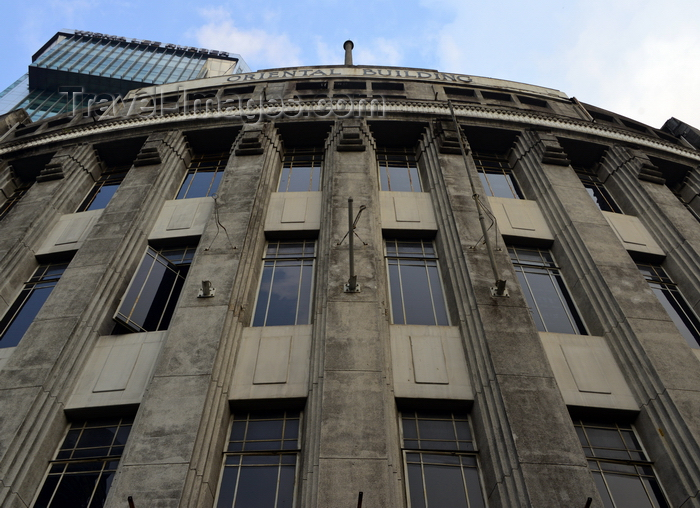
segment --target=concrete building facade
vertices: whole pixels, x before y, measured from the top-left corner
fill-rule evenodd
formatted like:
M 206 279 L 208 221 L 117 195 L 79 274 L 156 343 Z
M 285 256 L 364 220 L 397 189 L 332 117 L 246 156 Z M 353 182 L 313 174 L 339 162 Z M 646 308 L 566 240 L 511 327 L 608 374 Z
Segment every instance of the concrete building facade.
M 700 152 L 680 134 L 647 126 L 543 87 L 429 70 L 345 65 L 260 71 L 140 89 L 100 108 L 5 128 L 0 144 L 0 501 L 2 507 L 286 507 L 700 507 L 700 337 L 697 314 L 700 306 Z

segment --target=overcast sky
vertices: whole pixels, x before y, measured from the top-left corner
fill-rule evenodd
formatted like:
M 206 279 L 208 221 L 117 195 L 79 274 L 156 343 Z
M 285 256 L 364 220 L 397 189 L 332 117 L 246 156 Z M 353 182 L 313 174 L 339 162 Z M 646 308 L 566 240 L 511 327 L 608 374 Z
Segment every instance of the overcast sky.
M 554 88 L 585 102 L 619 113 L 658 128 L 672 115 L 700 129 L 700 104 L 695 95 L 700 86 L 700 0 L 646 0 L 521 0 L 491 1 L 455 0 L 293 1 L 270 0 L 186 1 L 78 0 L 29 0 L 5 2 L 0 36 L 1 69 L 0 91 L 25 72 L 33 54 L 61 27 L 240 53 L 253 70 L 286 66 L 343 64 L 342 43 L 349 38 L 355 42 L 354 63 L 414 67 L 504 79 Z

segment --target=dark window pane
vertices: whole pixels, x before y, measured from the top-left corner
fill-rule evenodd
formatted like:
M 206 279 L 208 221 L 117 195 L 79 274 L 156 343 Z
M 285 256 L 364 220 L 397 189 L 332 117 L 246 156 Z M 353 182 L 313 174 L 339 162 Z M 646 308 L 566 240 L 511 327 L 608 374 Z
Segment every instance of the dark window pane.
M 64 475 L 55 493 L 53 500 L 51 501 L 50 508 L 87 508 L 96 484 L 99 477 L 99 473 L 83 473 L 79 474 Z
M 282 466 L 280 470 L 279 488 L 276 508 L 292 508 L 293 504 L 295 473 L 295 466 Z
M 86 211 L 104 209 L 110 201 L 118 189 L 120 184 L 116 182 L 116 184 L 105 185 L 101 186 L 94 198 L 90 204 L 86 209 Z
M 605 478 L 609 487 L 612 496 L 618 508 L 655 508 L 646 493 L 641 478 L 634 476 L 627 476 L 611 474 L 605 474 Z
M 427 498 L 427 508 L 460 507 L 467 507 L 467 502 L 462 475 L 461 468 L 452 466 L 424 465 L 425 487 Z
M 260 508 L 275 507 L 275 502 L 278 471 L 278 467 L 262 466 L 241 467 L 238 492 L 236 498 L 235 508 Z
M 602 499 L 604 504 L 604 508 L 615 508 L 608 492 L 607 487 L 604 482 L 601 474 L 594 472 L 593 475 L 598 491 Z
M 231 508 L 233 505 L 234 496 L 237 484 L 239 467 L 225 466 L 219 490 L 219 496 L 217 506 L 217 508 Z
M 481 488 L 479 475 L 477 468 L 462 468 L 467 486 L 467 491 L 469 499 L 469 508 L 475 508 L 484 507 L 485 505 Z
M 424 489 L 422 475 L 422 469 L 420 465 L 414 464 L 410 464 L 407 466 L 408 472 L 408 480 L 411 504 L 411 508 L 425 508 Z
M 53 288 L 51 287 L 37 289 L 33 291 L 19 311 L 15 315 L 14 319 L 2 336 L 0 343 L 0 347 L 13 347 L 17 345 L 48 298 Z
M 61 477 L 59 476 L 49 476 L 46 480 L 38 497 L 34 505 L 34 508 L 48 508 L 48 504 Z

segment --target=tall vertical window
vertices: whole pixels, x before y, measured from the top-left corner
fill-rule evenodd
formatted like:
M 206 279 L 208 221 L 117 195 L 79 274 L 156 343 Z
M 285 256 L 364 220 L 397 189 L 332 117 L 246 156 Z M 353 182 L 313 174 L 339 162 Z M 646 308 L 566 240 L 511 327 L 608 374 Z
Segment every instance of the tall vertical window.
M 2 220 L 27 192 L 31 186 L 31 183 L 22 186 L 14 190 L 14 191 L 4 202 L 0 204 L 0 220 Z
M 544 332 L 566 333 L 573 334 L 586 334 L 585 328 L 566 287 L 559 270 L 554 261 L 550 252 L 546 250 L 514 247 L 508 249 L 518 279 L 538 330 Z
M 195 155 L 192 159 L 190 163 L 187 175 L 176 197 L 178 199 L 205 197 L 214 195 L 217 191 L 225 169 L 228 159 L 228 153 L 221 153 L 219 154 Z
M 648 283 L 650 287 L 677 327 L 690 346 L 694 348 L 700 348 L 700 320 L 683 296 L 674 282 L 659 265 L 637 263 L 637 265 L 640 271 Z
M 296 470 L 299 453 L 299 432 L 300 416 L 299 412 L 281 411 L 272 413 L 248 413 L 234 414 L 230 436 L 225 454 L 224 465 L 216 508 L 292 508 L 294 499 Z
M 386 255 L 388 267 L 393 324 L 441 325 L 449 325 L 448 317 L 439 270 L 437 256 L 432 242 L 419 240 L 415 241 L 386 240 Z
M 509 163 L 505 155 L 500 154 L 493 152 L 473 152 L 472 156 L 478 172 L 482 184 L 488 195 L 495 197 L 522 199 L 522 194 L 514 177 Z
M 295 192 L 320 191 L 320 186 L 321 171 L 323 160 L 323 152 L 319 149 L 312 148 L 308 149 L 296 148 L 298 149 L 289 149 L 285 153 L 279 185 L 278 192 Z
M 158 331 L 167 329 L 171 319 L 197 246 L 183 246 L 158 250 L 149 247 L 126 292 L 123 297 L 114 319 L 120 326 L 116 331 L 122 333 Z
M 54 460 L 50 464 L 47 477 L 32 508 L 99 508 L 103 506 L 113 480 L 128 437 L 132 426 L 133 418 L 91 420 L 72 424 L 65 439 Z
M 312 294 L 312 287 L 315 256 L 315 241 L 303 241 L 280 241 L 268 243 L 263 264 L 263 270 L 253 322 L 253 326 L 309 325 Z
M 108 172 L 102 174 L 100 178 L 95 184 L 90 192 L 76 212 L 104 209 L 112 198 L 129 170 L 129 167 L 122 167 L 120 168 L 115 168 Z
M 403 148 L 393 149 L 377 148 L 377 158 L 380 170 L 381 191 L 421 192 L 422 188 L 421 184 L 415 155 L 413 151 Z
M 650 463 L 636 436 L 632 427 L 627 425 L 586 422 L 578 420 L 574 422 L 575 427 L 599 492 L 603 500 L 605 508 L 668 508 L 668 504 Z
M 580 166 L 572 166 L 589 194 L 600 210 L 616 213 L 623 213 L 620 208 L 614 200 L 598 177 L 594 170 Z
M 0 348 L 13 347 L 18 344 L 49 296 L 67 267 L 68 263 L 41 264 L 26 284 L 19 296 L 13 303 L 0 321 Z
M 410 508 L 481 508 L 485 507 L 478 468 L 476 453 L 467 414 L 439 413 L 404 412 L 401 416 L 402 420 L 402 434 Z

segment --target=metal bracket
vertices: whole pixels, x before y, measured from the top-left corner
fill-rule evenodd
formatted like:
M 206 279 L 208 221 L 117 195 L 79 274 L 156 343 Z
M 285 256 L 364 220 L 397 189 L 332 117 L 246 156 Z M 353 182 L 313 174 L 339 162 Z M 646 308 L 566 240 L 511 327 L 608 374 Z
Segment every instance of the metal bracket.
M 506 280 L 496 280 L 496 286 L 490 288 L 491 296 L 494 297 L 509 297 L 508 291 L 506 287 Z

